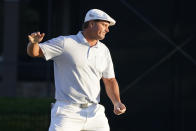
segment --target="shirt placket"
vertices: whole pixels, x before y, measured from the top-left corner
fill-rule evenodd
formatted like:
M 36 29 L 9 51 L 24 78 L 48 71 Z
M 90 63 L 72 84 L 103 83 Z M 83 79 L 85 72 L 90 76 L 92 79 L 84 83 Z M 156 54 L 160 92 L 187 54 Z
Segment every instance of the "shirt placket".
M 96 59 L 95 58 L 96 54 L 95 53 L 95 48 L 93 47 L 89 47 L 87 57 L 88 61 L 91 65 L 95 66 Z

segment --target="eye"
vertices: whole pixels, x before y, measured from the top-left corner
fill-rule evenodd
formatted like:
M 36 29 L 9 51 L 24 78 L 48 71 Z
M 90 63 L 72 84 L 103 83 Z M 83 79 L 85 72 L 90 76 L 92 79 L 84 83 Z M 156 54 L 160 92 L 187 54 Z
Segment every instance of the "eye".
M 103 23 L 102 25 L 105 27 L 107 27 L 107 24 Z

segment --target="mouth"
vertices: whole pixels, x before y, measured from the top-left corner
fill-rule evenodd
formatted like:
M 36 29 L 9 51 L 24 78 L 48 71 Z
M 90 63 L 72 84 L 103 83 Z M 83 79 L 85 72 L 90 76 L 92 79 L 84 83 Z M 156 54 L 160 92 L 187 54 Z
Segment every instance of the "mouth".
M 103 34 L 105 37 L 106 33 L 106 32 L 104 32 Z

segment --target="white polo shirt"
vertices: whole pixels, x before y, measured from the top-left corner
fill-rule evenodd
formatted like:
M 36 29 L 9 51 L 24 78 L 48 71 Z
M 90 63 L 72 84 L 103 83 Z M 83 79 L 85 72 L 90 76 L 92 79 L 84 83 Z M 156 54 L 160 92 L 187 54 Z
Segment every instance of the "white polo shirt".
M 100 99 L 100 80 L 102 77 L 107 78 L 114 78 L 115 76 L 113 66 L 113 64 L 110 53 L 108 49 L 104 44 L 99 41 L 97 43 L 95 46 L 90 47 L 89 44 L 80 31 L 77 35 L 63 36 L 58 37 L 39 44 L 42 50 L 46 60 L 50 60 L 50 59 L 54 61 L 55 88 L 56 88 L 55 92 L 55 96 L 56 100 L 64 100 L 69 102 L 82 104 L 83 103 L 90 102 L 99 103 Z

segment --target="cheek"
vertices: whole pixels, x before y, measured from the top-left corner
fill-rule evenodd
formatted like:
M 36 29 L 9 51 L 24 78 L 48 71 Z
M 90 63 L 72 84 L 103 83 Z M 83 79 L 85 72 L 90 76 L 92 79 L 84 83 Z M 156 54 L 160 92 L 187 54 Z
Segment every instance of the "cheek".
M 98 34 L 100 34 L 104 31 L 100 28 L 96 28 L 95 32 Z
M 104 28 L 100 26 L 96 26 L 93 28 L 93 32 L 97 35 L 102 35 L 103 31 L 104 33 Z
M 105 29 L 101 27 L 99 29 L 100 34 L 101 33 L 105 32 Z
M 99 32 L 99 29 L 96 25 L 93 29 L 94 32 Z

